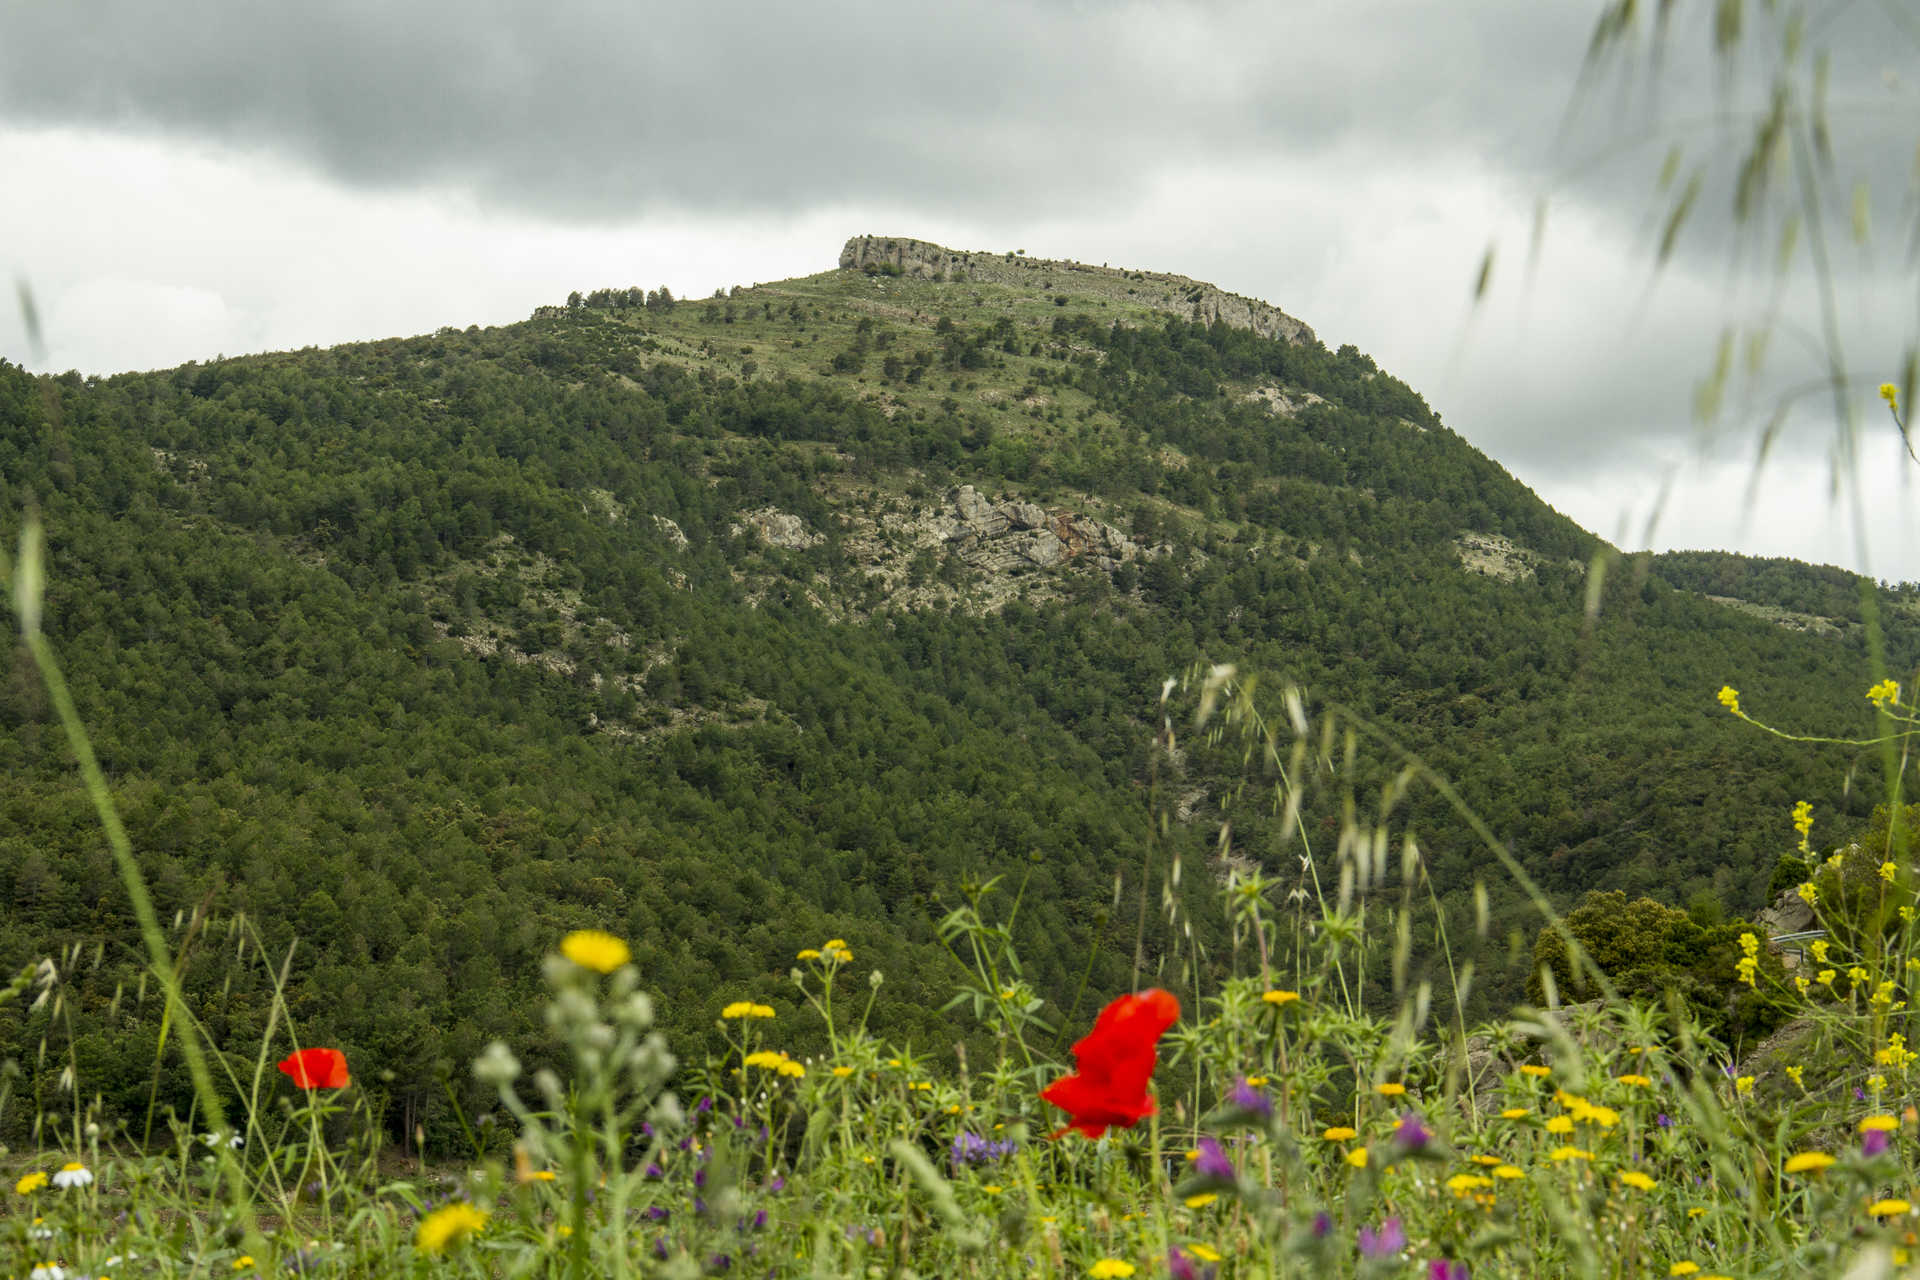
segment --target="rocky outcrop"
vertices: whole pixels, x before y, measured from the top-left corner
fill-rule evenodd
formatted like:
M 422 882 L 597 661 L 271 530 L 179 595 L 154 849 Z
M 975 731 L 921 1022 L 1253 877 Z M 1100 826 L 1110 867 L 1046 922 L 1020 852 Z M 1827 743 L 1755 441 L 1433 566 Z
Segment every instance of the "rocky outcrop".
M 1786 889 L 1770 905 L 1755 914 L 1754 923 L 1766 929 L 1771 938 L 1805 931 L 1814 927 L 1815 915 L 1812 907 L 1799 894 L 1797 889 Z
M 838 266 L 880 275 L 948 281 L 966 280 L 1010 284 L 1063 293 L 1094 294 L 1170 313 L 1204 324 L 1219 323 L 1294 343 L 1314 343 L 1315 335 L 1305 323 L 1264 302 L 1223 291 L 1213 285 L 1172 274 L 1123 270 L 1075 262 L 1030 258 L 1015 253 L 999 254 L 951 250 L 928 242 L 899 237 L 856 236 L 845 242 Z
M 767 545 L 792 549 L 807 549 L 823 541 L 823 536 L 808 530 L 799 517 L 769 507 L 743 514 L 741 522 L 731 525 L 730 533 L 736 537 L 750 529 Z
M 1146 548 L 1116 527 L 1071 512 L 1050 513 L 1037 504 L 1022 501 L 992 502 L 969 484 L 954 488 L 948 495 L 953 526 L 945 540 L 965 564 L 988 573 L 1005 573 L 1025 567 L 1052 568 L 1081 558 L 1094 567 L 1111 572 L 1130 559 L 1162 553 L 1164 548 Z

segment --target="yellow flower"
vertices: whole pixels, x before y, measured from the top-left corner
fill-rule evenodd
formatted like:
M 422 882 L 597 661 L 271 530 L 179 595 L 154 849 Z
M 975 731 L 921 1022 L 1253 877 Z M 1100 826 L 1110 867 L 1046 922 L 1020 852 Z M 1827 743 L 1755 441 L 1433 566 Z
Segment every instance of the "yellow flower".
M 801 949 L 797 954 L 796 958 L 803 961 L 809 961 L 821 959 L 821 951 L 811 948 Z
M 1785 1073 L 1795 1085 L 1804 1088 L 1803 1077 L 1804 1068 L 1800 1065 L 1791 1065 L 1784 1068 Z
M 1498 1157 L 1482 1154 L 1475 1154 L 1469 1158 L 1472 1163 L 1486 1167 L 1492 1167 L 1500 1165 L 1504 1162 Z
M 737 1001 L 729 1004 L 723 1008 L 721 1015 L 722 1019 L 771 1018 L 775 1016 L 774 1010 L 769 1006 L 748 1001 Z
M 1862 967 L 1856 965 L 1850 968 L 1847 972 L 1850 981 L 1856 985 L 1866 982 L 1869 978 L 1868 972 Z
M 1569 1145 L 1559 1147 L 1548 1153 L 1550 1159 L 1558 1162 L 1573 1159 L 1590 1160 L 1594 1158 L 1592 1152 Z
M 1574 1126 L 1571 1117 L 1564 1115 L 1557 1115 L 1547 1120 L 1545 1127 L 1548 1132 L 1554 1134 L 1568 1134 L 1572 1132 Z
M 1736 980 L 1757 989 L 1756 978 L 1758 962 L 1754 957 L 1744 957 L 1736 962 Z
M 1882 863 L 1879 869 L 1880 878 L 1887 883 L 1891 883 L 1897 878 L 1898 868 L 1896 862 L 1888 861 Z
M 1626 1074 L 1616 1077 L 1616 1081 L 1621 1084 L 1636 1087 L 1646 1088 L 1651 1086 L 1653 1082 L 1651 1078 L 1642 1074 Z
M 1878 394 L 1888 405 L 1891 411 L 1897 411 L 1898 389 L 1895 384 L 1889 382 L 1881 384 L 1878 389 Z
M 1889 1132 L 1897 1130 L 1899 1126 L 1899 1121 L 1894 1115 L 1881 1114 L 1863 1118 L 1858 1125 L 1858 1131 L 1864 1133 L 1872 1131 Z
M 1695 1206 L 1689 1208 L 1687 1212 L 1689 1219 L 1696 1219 L 1705 1216 L 1708 1211 L 1705 1207 Z
M 1803 882 L 1796 890 L 1797 895 L 1809 906 L 1817 905 L 1819 896 L 1817 886 L 1810 882 Z
M 20 1178 L 16 1185 L 16 1193 L 23 1195 L 29 1194 L 47 1185 L 49 1179 L 47 1174 L 43 1171 L 33 1171 Z
M 831 952 L 831 958 L 841 964 L 851 962 L 854 957 L 851 950 L 844 947 L 834 948 Z
M 996 1196 L 1002 1194 L 1003 1188 L 997 1184 L 983 1184 L 982 1191 L 987 1194 Z
M 1835 1163 L 1835 1157 L 1824 1152 L 1808 1151 L 1795 1154 L 1785 1162 L 1784 1171 L 1789 1174 L 1793 1174 L 1805 1172 L 1816 1173 L 1823 1171 Z
M 1877 1094 L 1885 1089 L 1887 1083 L 1884 1076 L 1876 1074 L 1869 1077 L 1866 1083 L 1868 1089 Z
M 1390 1097 L 1403 1096 L 1407 1091 L 1403 1084 L 1396 1082 L 1383 1082 L 1375 1085 L 1375 1091 L 1382 1096 Z
M 1269 1077 L 1262 1075 L 1247 1077 L 1247 1084 L 1253 1087 L 1258 1088 L 1265 1087 L 1269 1082 Z
M 467 1203 L 455 1202 L 431 1213 L 421 1221 L 416 1236 L 416 1248 L 423 1253 L 440 1254 L 459 1239 L 484 1229 L 490 1216 L 487 1212 Z
M 1516 1166 L 1509 1164 L 1501 1164 L 1492 1169 L 1492 1177 L 1509 1180 L 1524 1178 L 1524 1171 Z
M 1808 979 L 1803 976 L 1796 976 L 1794 982 L 1797 990 L 1800 995 L 1804 997 L 1808 994 L 1811 985 Z
M 1205 1262 L 1214 1263 L 1222 1260 L 1223 1255 L 1213 1248 L 1203 1243 L 1196 1243 L 1185 1246 L 1185 1252 Z
M 834 951 L 846 949 L 847 945 L 844 939 L 839 938 L 835 938 L 827 941 L 823 946 L 822 950 L 827 951 Z
M 799 1062 L 788 1059 L 784 1059 L 777 1065 L 776 1069 L 780 1075 L 791 1078 L 802 1078 L 806 1075 L 804 1066 Z
M 1737 1094 L 1744 1095 L 1752 1094 L 1755 1078 L 1751 1076 L 1741 1076 L 1736 1079 L 1735 1086 Z
M 1718 702 L 1731 713 L 1737 716 L 1741 715 L 1738 692 L 1730 686 L 1723 686 L 1717 696 Z
M 1816 976 L 1816 980 L 1823 985 L 1831 987 L 1836 977 L 1836 971 L 1830 968 L 1819 970 Z
M 1191 1209 L 1198 1209 L 1203 1208 L 1215 1202 L 1218 1198 L 1217 1193 L 1203 1193 L 1185 1197 L 1184 1204 Z
M 1643 1173 L 1636 1171 L 1628 1171 L 1618 1174 L 1618 1180 L 1625 1185 L 1643 1191 L 1650 1191 L 1656 1184 L 1654 1179 Z
M 1739 937 L 1738 941 L 1743 953 L 1748 956 L 1756 956 L 1759 948 L 1757 936 L 1750 932 L 1743 932 Z
M 1865 696 L 1877 707 L 1884 707 L 1898 700 L 1900 689 L 1899 683 L 1891 679 L 1886 679 L 1873 686 Z
M 1551 1074 L 1551 1068 L 1545 1065 L 1533 1064 L 1523 1064 L 1517 1069 L 1524 1074 L 1541 1078 L 1545 1078 Z
M 578 966 L 604 974 L 609 974 L 631 961 L 631 952 L 627 944 L 619 938 L 600 930 L 578 930 L 568 933 L 561 943 L 561 951 L 567 959 Z
M 1506 1108 L 1500 1113 L 1501 1119 L 1514 1120 L 1526 1117 L 1529 1113 L 1528 1108 Z
M 1350 1140 L 1356 1136 L 1356 1132 L 1353 1128 L 1342 1126 L 1328 1127 L 1323 1133 L 1323 1140 L 1338 1142 Z
M 1700 1267 L 1689 1259 L 1673 1263 L 1668 1271 L 1670 1276 L 1694 1275 L 1700 1271 Z
M 529 1179 L 533 1181 L 548 1182 L 554 1182 L 558 1176 L 551 1170 L 539 1170 L 533 1172 L 529 1175 Z
M 742 1065 L 767 1069 L 776 1069 L 785 1056 L 781 1053 L 770 1050 L 760 1050 L 745 1056 Z
M 1284 1006 L 1299 999 L 1299 993 L 1295 991 L 1275 989 L 1267 991 L 1261 996 L 1264 1002 L 1277 1006 Z
M 1369 1151 L 1367 1147 L 1362 1146 L 1347 1152 L 1344 1157 L 1346 1163 L 1357 1169 L 1365 1169 L 1369 1162 Z
M 1811 943 L 1809 949 L 1813 959 L 1817 964 L 1826 965 L 1829 961 L 1828 953 L 1830 944 L 1824 939 L 1817 939 Z
M 1444 1185 L 1457 1196 L 1464 1196 L 1475 1190 L 1493 1186 L 1492 1180 L 1487 1177 L 1470 1173 L 1460 1173 L 1449 1178 Z
M 256 1265 L 251 1255 L 243 1255 L 231 1262 L 231 1268 L 237 1272 Z
M 1134 1275 L 1136 1270 L 1134 1265 L 1123 1260 L 1111 1258 L 1102 1258 L 1094 1263 L 1088 1273 L 1092 1280 L 1123 1280 Z
M 1877 1217 L 1901 1215 L 1911 1212 L 1912 1206 L 1907 1200 L 1894 1198 L 1877 1200 L 1867 1207 L 1867 1211 L 1870 1216 Z

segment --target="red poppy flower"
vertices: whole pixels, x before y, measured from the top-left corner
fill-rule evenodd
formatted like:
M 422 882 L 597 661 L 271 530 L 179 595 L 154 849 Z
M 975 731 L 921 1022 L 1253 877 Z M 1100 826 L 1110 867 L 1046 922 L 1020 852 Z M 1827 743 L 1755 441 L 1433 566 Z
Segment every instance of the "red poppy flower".
M 278 1063 L 279 1070 L 291 1078 L 298 1087 L 305 1089 L 325 1088 L 338 1089 L 348 1087 L 350 1080 L 346 1057 L 340 1050 L 328 1048 L 308 1048 L 295 1053 Z
M 1156 1063 L 1157 1038 L 1180 1016 L 1178 999 L 1164 990 L 1154 989 L 1143 993 L 1119 997 L 1104 1008 L 1087 1035 L 1073 1046 L 1077 1070 L 1043 1090 L 1040 1097 L 1067 1112 L 1072 1120 L 1052 1136 L 1056 1138 L 1075 1128 L 1090 1138 L 1100 1138 L 1110 1126 L 1131 1127 L 1157 1110 L 1147 1088 Z

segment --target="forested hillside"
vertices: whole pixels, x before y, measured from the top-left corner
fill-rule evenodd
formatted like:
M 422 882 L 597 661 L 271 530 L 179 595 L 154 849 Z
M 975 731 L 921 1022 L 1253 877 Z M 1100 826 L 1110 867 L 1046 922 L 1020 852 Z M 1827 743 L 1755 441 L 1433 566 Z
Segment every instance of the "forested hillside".
M 1141 891 L 1157 905 L 1165 854 L 1181 851 L 1192 926 L 1207 947 L 1226 945 L 1208 870 L 1238 750 L 1192 743 L 1169 768 L 1150 768 L 1162 680 L 1204 660 L 1259 673 L 1276 710 L 1285 682 L 1369 717 L 1444 774 L 1555 895 L 1605 888 L 1753 910 L 1804 798 L 1829 836 L 1866 813 L 1832 755 L 1742 730 L 1713 701 L 1732 682 L 1752 713 L 1791 730 L 1866 730 L 1871 672 L 1857 580 L 1684 557 L 1610 563 L 1596 614 L 1585 608 L 1598 540 L 1552 511 L 1365 355 L 1167 315 L 1035 264 L 1030 285 L 841 270 L 692 302 L 641 289 L 599 290 L 515 324 L 95 379 L 39 378 L 0 364 L 0 535 L 36 503 L 52 544 L 48 624 L 164 914 L 206 919 L 175 931 L 201 1017 L 240 1054 L 258 1047 L 274 969 L 292 949 L 288 994 L 305 1038 L 350 1049 L 361 1079 L 385 1082 L 396 1124 L 440 1107 L 489 1037 L 535 1043 L 539 960 L 562 930 L 596 925 L 628 937 L 669 1027 L 690 1049 L 710 1039 L 721 1002 L 748 994 L 788 1010 L 793 952 L 837 935 L 883 976 L 872 1025 L 898 1043 L 943 1044 L 959 1034 L 939 1005 L 957 972 L 933 927 L 966 886 L 1003 873 L 1027 976 L 1056 1020 L 1087 991 L 1129 985 Z M 0 963 L 11 968 L 79 943 L 63 1008 L 0 1014 L 0 1046 L 44 1093 L 63 1062 L 36 1057 L 51 1032 L 124 1114 L 146 1105 L 158 1004 L 137 1001 L 137 940 L 97 827 L 25 652 L 14 645 L 0 704 L 5 820 L 0 830 Z M 1458 949 L 1483 879 L 1498 923 L 1478 960 L 1487 1010 L 1522 998 L 1534 915 L 1454 814 L 1417 788 L 1394 816 L 1419 839 Z M 1246 800 L 1235 807 L 1232 854 L 1297 879 L 1299 849 Z M 1920 659 L 1910 597 L 1879 595 L 1896 671 Z M 1710 595 L 1841 618 L 1848 626 L 1793 628 Z M 1340 793 L 1309 801 L 1309 831 L 1338 828 Z M 1348 781 L 1377 790 L 1393 762 L 1363 753 Z M 1165 913 L 1146 911 L 1149 966 L 1171 948 Z M 1175 816 L 1164 847 L 1151 838 L 1156 810 Z

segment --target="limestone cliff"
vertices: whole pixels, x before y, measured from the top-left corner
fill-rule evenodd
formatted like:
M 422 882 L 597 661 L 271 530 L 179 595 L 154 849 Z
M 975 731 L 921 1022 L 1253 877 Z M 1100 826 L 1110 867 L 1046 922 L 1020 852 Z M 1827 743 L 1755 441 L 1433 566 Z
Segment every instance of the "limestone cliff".
M 1226 292 L 1210 284 L 1167 273 L 1130 271 L 1076 262 L 1029 258 L 1015 253 L 999 254 L 951 250 L 928 242 L 898 237 L 854 236 L 844 246 L 838 264 L 843 269 L 949 281 L 972 280 L 1106 296 L 1204 323 L 1218 322 L 1295 343 L 1312 343 L 1316 338 L 1309 326 L 1266 303 Z

